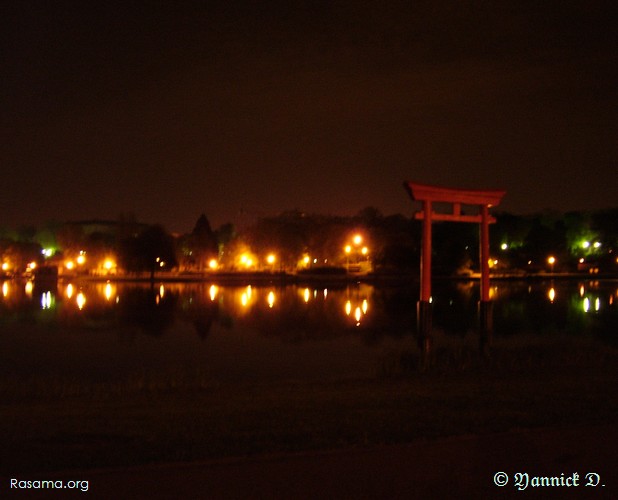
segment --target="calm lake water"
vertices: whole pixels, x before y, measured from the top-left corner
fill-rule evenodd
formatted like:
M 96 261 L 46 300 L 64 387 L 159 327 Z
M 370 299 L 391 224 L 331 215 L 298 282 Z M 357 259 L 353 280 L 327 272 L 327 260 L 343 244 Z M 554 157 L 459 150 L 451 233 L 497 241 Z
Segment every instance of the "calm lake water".
M 201 378 L 206 383 L 242 381 L 248 383 L 278 379 L 323 380 L 375 375 L 381 360 L 392 351 L 415 348 L 417 286 L 378 287 L 363 283 L 337 287 L 295 286 L 219 286 L 208 284 L 66 283 L 40 290 L 25 282 L 4 281 L 0 293 L 0 375 L 6 380 L 74 380 L 97 384 L 138 383 Z M 565 280 L 492 282 L 495 339 L 550 337 L 591 337 L 612 345 L 618 344 L 618 281 Z M 434 282 L 433 323 L 437 338 L 455 342 L 477 338 L 478 282 L 440 281 Z

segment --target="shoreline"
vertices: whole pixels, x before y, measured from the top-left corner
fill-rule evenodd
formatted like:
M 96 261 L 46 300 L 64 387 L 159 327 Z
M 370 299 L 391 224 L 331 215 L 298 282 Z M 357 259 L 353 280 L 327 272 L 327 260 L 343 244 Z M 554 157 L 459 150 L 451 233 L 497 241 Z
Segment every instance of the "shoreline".
M 296 284 L 301 285 L 346 285 L 356 283 L 366 283 L 376 285 L 394 285 L 419 284 L 420 276 L 415 273 L 387 274 L 378 273 L 333 275 L 311 274 L 272 273 L 268 272 L 240 273 L 231 272 L 227 273 L 158 273 L 152 277 L 148 274 L 134 275 L 59 275 L 57 282 L 128 282 L 143 283 L 158 282 L 181 283 L 209 283 L 227 285 L 267 284 L 292 285 Z M 618 280 L 618 275 L 610 273 L 597 274 L 593 275 L 580 273 L 560 273 L 520 274 L 503 273 L 489 276 L 491 281 L 533 281 L 556 280 L 582 280 L 607 281 Z M 468 276 L 454 276 L 444 275 L 433 276 L 433 280 L 440 281 L 480 281 L 480 274 L 476 273 Z M 47 285 L 47 279 L 40 282 Z

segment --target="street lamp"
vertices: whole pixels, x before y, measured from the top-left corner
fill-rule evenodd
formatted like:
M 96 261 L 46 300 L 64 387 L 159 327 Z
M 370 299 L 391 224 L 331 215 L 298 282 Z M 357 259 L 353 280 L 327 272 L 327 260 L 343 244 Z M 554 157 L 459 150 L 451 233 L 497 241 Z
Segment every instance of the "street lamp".
M 368 246 L 363 245 L 364 239 L 363 234 L 357 233 L 351 236 L 351 243 L 345 244 L 344 250 L 346 257 L 346 268 L 349 273 L 350 267 L 350 257 L 353 256 L 353 264 L 359 264 L 360 260 L 368 260 L 369 250 Z
M 549 263 L 551 267 L 551 271 L 553 275 L 554 269 L 554 265 L 556 261 L 556 259 L 554 256 L 550 256 L 548 259 L 548 263 Z
M 269 266 L 271 267 L 271 271 L 274 272 L 274 266 L 276 259 L 276 258 L 275 254 L 270 253 L 266 258 L 266 261 Z
M 351 245 L 347 245 L 344 247 L 344 251 L 346 255 L 346 271 L 349 271 L 349 259 L 352 248 Z

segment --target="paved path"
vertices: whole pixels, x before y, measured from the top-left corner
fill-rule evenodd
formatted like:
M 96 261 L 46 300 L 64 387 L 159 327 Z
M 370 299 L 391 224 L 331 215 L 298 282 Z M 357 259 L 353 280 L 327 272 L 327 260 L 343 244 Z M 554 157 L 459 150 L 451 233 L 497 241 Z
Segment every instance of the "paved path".
M 82 471 L 60 475 L 66 479 L 89 480 L 88 493 L 77 492 L 41 491 L 35 498 L 174 499 L 193 498 L 197 499 L 358 498 L 441 498 L 594 498 L 618 498 L 618 426 L 531 430 L 484 436 L 468 436 L 373 448 L 213 461 L 185 464 L 170 464 L 118 470 Z M 579 473 L 578 487 L 530 487 L 519 492 L 513 483 L 516 472 L 528 473 L 532 476 L 556 476 L 566 481 Z M 494 483 L 494 473 L 505 472 L 509 477 L 509 484 L 499 489 Z M 584 486 L 587 482 L 596 483 L 597 476 L 586 477 L 587 472 L 601 475 L 598 487 Z M 31 498 L 26 490 L 19 490 L 14 498 Z M 4 496 L 8 482 L 3 478 L 0 498 Z

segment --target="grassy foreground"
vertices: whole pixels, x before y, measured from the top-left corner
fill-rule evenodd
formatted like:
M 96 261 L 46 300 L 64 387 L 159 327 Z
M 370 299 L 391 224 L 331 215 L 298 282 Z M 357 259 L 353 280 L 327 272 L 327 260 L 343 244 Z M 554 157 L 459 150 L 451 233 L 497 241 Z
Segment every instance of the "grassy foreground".
M 500 432 L 520 428 L 614 423 L 618 412 L 615 382 L 618 378 L 618 350 L 590 339 L 520 338 L 495 340 L 489 359 L 481 356 L 473 343 L 440 343 L 423 364 L 416 350 L 397 350 L 384 354 L 371 377 L 316 381 L 290 380 L 224 383 L 212 381 L 199 373 L 177 373 L 137 378 L 105 385 L 69 380 L 5 380 L 0 383 L 0 476 L 26 472 L 123 466 L 294 451 L 351 447 L 406 442 L 443 436 Z

